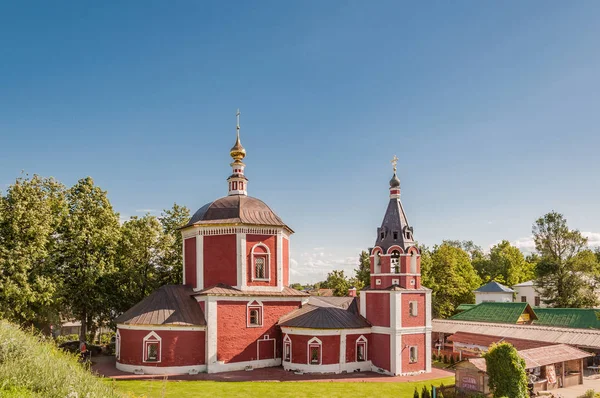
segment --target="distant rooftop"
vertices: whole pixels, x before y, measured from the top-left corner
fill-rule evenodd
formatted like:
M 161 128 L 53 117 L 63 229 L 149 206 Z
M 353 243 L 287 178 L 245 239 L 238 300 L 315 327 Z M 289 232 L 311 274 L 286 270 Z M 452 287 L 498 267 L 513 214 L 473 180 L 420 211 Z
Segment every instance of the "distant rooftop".
M 483 293 L 514 293 L 514 290 L 495 281 L 490 281 L 490 282 L 482 286 L 474 291 L 474 292 Z
M 528 281 L 526 281 L 515 285 L 512 287 L 519 287 L 534 286 L 534 281 L 532 280 Z
M 538 318 L 533 324 L 561 327 L 564 327 L 586 329 L 600 329 L 600 309 L 592 309 L 583 308 L 579 309 L 571 308 L 541 308 L 535 307 L 534 310 Z
M 527 303 L 515 302 L 484 302 L 448 318 L 454 320 L 477 322 L 508 323 L 512 324 L 525 323 L 538 318 L 533 310 Z

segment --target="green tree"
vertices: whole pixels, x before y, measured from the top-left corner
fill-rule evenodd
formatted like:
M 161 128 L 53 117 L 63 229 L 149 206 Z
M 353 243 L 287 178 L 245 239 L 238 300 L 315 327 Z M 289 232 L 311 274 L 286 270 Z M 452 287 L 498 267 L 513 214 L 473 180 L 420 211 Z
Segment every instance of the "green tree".
M 528 397 L 525 362 L 518 354 L 516 349 L 510 343 L 500 343 L 492 345 L 489 351 L 484 355 L 486 362 L 490 390 L 493 392 L 493 397 L 497 398 L 501 397 L 524 398 Z
M 370 284 L 370 259 L 368 251 L 362 251 L 359 256 L 359 268 L 355 270 L 356 275 L 356 279 L 360 281 L 363 287 Z
M 349 281 L 344 274 L 344 270 L 335 270 L 327 274 L 327 279 L 325 282 L 326 288 L 333 289 L 335 296 L 347 296 L 348 290 L 351 286 Z
M 432 251 L 425 247 L 421 247 L 421 269 L 423 285 L 432 289 L 432 312 L 435 317 L 445 318 L 454 314 L 456 307 L 461 304 L 474 302 L 473 290 L 480 286 L 481 280 L 472 266 L 470 255 L 461 248 L 445 242 L 441 245 L 435 246 Z
M 88 177 L 80 180 L 66 192 L 67 214 L 60 226 L 57 238 L 58 246 L 59 265 L 58 269 L 63 279 L 62 293 L 65 305 L 69 308 L 70 312 L 80 320 L 82 324 L 80 338 L 84 339 L 87 331 L 87 326 L 95 324 L 107 305 L 107 296 L 106 287 L 102 282 L 114 269 L 114 264 L 119 238 L 119 216 L 114 211 L 107 197 L 106 192 L 95 186 L 92 178 Z
M 179 205 L 175 203 L 171 208 L 163 211 L 160 217 L 160 221 L 165 235 L 165 248 L 164 255 L 161 266 L 158 271 L 161 284 L 181 284 L 183 276 L 183 247 L 182 237 L 179 228 L 185 225 L 190 217 L 190 211 L 187 207 Z
M 60 286 L 60 280 L 54 272 L 55 234 L 65 209 L 64 194 L 64 186 L 54 179 L 36 176 L 19 178 L 9 187 L 5 196 L 0 196 L 0 316 L 21 324 L 32 325 L 42 328 L 52 321 L 58 321 L 58 293 Z
M 416 386 L 413 394 L 413 398 L 420 398 L 419 392 L 418 391 Z
M 425 385 L 422 387 L 421 398 L 431 398 L 430 392 L 428 388 Z
M 302 284 L 298 283 L 294 283 L 290 285 L 290 288 L 298 290 L 300 290 L 300 291 L 304 289 L 304 286 Z
M 472 262 L 483 282 L 487 282 L 493 280 L 511 286 L 534 278 L 534 273 L 535 263 L 531 263 L 526 260 L 523 254 L 518 248 L 511 245 L 506 239 L 491 248 L 489 255 Z
M 598 306 L 598 300 L 594 292 L 595 278 L 598 274 L 598 262 L 596 257 L 587 247 L 587 240 L 578 230 L 570 230 L 563 215 L 553 211 L 538 219 L 534 224 L 532 229 L 536 249 L 540 257 L 536 267 L 537 285 L 545 303 L 553 307 L 570 307 L 575 308 Z
M 162 285 L 161 271 L 164 267 L 163 263 L 168 247 L 168 235 L 164 234 L 162 225 L 155 216 L 147 215 L 143 217 L 133 217 L 121 226 L 121 232 L 117 252 L 116 263 L 117 267 L 111 280 L 116 282 L 113 290 L 116 294 L 112 300 L 116 307 L 116 312 L 123 312 L 134 305 Z

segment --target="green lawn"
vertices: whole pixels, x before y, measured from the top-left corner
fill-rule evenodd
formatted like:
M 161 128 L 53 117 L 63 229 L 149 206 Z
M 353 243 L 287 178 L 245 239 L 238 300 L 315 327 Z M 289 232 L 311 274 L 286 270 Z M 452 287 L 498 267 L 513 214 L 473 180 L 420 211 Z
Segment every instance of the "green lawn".
M 446 385 L 454 384 L 454 376 L 425 382 L 409 382 L 403 383 L 381 382 L 225 382 L 203 381 L 132 381 L 126 380 L 111 382 L 119 391 L 142 397 L 151 398 L 171 397 L 175 398 L 194 397 L 242 397 L 246 398 L 258 396 L 265 398 L 273 397 L 282 398 L 286 397 L 303 398 L 313 397 L 317 398 L 326 397 L 343 398 L 354 397 L 375 397 L 379 398 L 392 397 L 397 398 L 412 397 L 415 387 L 420 391 L 423 386 L 438 385 L 442 383 Z

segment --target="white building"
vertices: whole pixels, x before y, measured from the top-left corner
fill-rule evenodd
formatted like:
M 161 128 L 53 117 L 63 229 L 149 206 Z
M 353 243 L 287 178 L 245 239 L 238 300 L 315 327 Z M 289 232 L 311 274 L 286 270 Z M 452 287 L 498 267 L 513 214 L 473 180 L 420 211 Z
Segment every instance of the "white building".
M 531 280 L 512 286 L 516 292 L 516 301 L 521 302 L 527 302 L 530 306 L 535 307 L 547 307 L 541 300 L 541 295 L 536 291 L 535 280 Z
M 490 282 L 482 286 L 474 291 L 475 297 L 475 304 L 479 304 L 483 302 L 513 302 L 513 295 L 515 291 L 506 286 L 494 281 L 490 281 Z

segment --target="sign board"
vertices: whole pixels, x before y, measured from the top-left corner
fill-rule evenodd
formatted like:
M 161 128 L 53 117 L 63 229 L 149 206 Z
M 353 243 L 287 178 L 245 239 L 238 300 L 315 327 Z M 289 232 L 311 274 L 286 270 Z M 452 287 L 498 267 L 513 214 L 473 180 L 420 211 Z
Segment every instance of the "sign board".
M 477 379 L 477 378 L 470 375 L 464 375 L 460 380 L 460 388 L 468 390 L 477 391 L 479 390 Z

